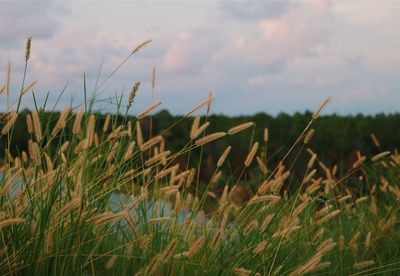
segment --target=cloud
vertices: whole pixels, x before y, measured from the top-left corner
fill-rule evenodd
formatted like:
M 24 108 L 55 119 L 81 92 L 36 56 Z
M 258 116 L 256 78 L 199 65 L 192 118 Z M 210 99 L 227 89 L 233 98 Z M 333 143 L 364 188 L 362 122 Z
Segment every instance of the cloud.
M 10 60 L 13 65 L 14 95 L 17 96 L 24 64 L 24 47 L 26 36 L 33 35 L 32 53 L 28 69 L 28 82 L 39 80 L 35 93 L 40 99 L 48 90 L 53 103 L 66 82 L 70 84 L 63 98 L 75 97 L 75 103 L 81 101 L 84 71 L 90 93 L 93 86 L 100 63 L 104 60 L 101 79 L 108 75 L 135 46 L 148 38 L 155 38 L 153 43 L 130 58 L 102 88 L 102 98 L 129 90 L 133 83 L 140 80 L 142 84 L 134 112 L 149 104 L 151 92 L 151 73 L 154 65 L 157 69 L 156 98 L 174 113 L 182 113 L 202 100 L 211 89 L 217 97 L 213 111 L 233 114 L 262 111 L 277 113 L 283 109 L 289 112 L 313 108 L 324 96 L 333 95 L 342 111 L 362 110 L 373 113 L 391 105 L 392 110 L 397 110 L 398 88 L 399 55 L 397 50 L 400 42 L 396 33 L 398 4 L 370 4 L 367 9 L 363 4 L 336 3 L 329 0 L 307 1 L 257 1 L 211 2 L 162 4 L 158 2 L 134 3 L 113 3 L 104 1 L 95 5 L 78 1 L 68 2 L 30 2 L 0 1 L 0 84 L 4 85 L 5 68 Z M 378 6 L 379 15 L 369 13 Z M 22 104 L 30 104 L 28 96 Z M 358 18 L 353 23 L 353 15 Z M 360 14 L 358 9 L 366 11 Z
M 211 56 L 217 51 L 221 49 L 224 45 L 223 39 L 224 35 L 211 27 L 208 26 L 187 31 L 178 32 L 172 36 L 164 39 L 161 43 L 164 45 L 165 49 L 164 56 L 162 62 L 162 69 L 171 74 L 198 74 L 209 61 Z
M 47 39 L 53 36 L 60 25 L 60 14 L 66 14 L 67 12 L 62 6 L 53 2 L 31 1 L 0 1 L 0 39 L 1 43 L 0 48 L 13 48 L 18 46 L 25 41 L 28 36 L 32 36 L 36 39 Z
M 307 8 L 301 8 L 303 9 L 293 10 L 278 18 L 258 20 L 251 25 L 252 32 L 247 32 L 246 29 L 239 30 L 237 35 L 221 49 L 213 55 L 213 59 L 210 68 L 222 67 L 229 75 L 233 75 L 235 81 L 255 87 L 260 87 L 272 79 L 267 76 L 283 73 L 288 63 L 298 58 L 307 57 L 318 58 L 318 47 L 327 42 L 330 37 L 330 34 L 326 27 L 325 16 L 321 9 L 311 10 Z M 304 14 L 314 14 L 310 19 L 304 20 Z
M 286 101 L 287 95 L 292 95 L 294 105 L 299 103 L 298 96 L 294 96 L 297 84 L 292 75 L 286 76 L 285 71 L 288 65 L 294 60 L 301 58 L 318 59 L 318 48 L 329 40 L 330 34 L 326 27 L 328 19 L 324 18 L 330 10 L 325 6 L 314 8 L 304 5 L 295 10 L 288 10 L 278 17 L 244 21 L 239 19 L 237 24 L 233 22 L 227 22 L 222 18 L 217 19 L 219 23 L 205 24 L 195 29 L 187 29 L 165 38 L 163 45 L 167 46 L 163 57 L 162 70 L 159 75 L 163 79 L 159 80 L 163 93 L 171 93 L 185 102 L 201 99 L 209 89 L 213 91 L 218 99 L 223 99 L 224 105 L 215 104 L 216 110 L 225 112 L 250 112 L 255 109 L 261 111 L 265 102 L 276 103 L 275 110 Z M 244 106 L 243 95 L 246 95 L 246 103 L 249 107 Z M 282 96 L 275 95 L 279 90 Z M 304 105 L 310 102 L 304 100 Z M 269 99 L 274 96 L 274 100 Z
M 224 1 L 220 3 L 220 7 L 224 13 L 229 15 L 237 19 L 254 21 L 262 19 L 271 18 L 277 18 L 289 10 L 291 3 L 291 1 L 284 0 L 280 1 L 258 1 L 238 0 L 233 1 Z
M 365 101 L 370 102 L 380 98 L 386 95 L 387 94 L 387 90 L 385 86 L 386 85 L 380 84 L 382 85 L 373 85 L 369 84 L 371 85 L 363 85 L 355 89 L 351 90 L 348 91 L 341 96 L 340 101 L 344 104 L 349 104 L 353 102 Z
M 360 54 L 357 55 L 345 56 L 343 58 L 347 65 L 353 70 L 361 70 L 365 59 L 364 55 Z

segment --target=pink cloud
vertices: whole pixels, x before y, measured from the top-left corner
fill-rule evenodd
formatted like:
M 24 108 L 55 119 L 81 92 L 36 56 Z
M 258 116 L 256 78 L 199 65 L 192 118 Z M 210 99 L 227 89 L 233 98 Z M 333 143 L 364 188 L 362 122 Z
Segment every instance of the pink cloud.
M 327 42 L 330 35 L 326 27 L 326 16 L 329 11 L 328 6 L 321 4 L 321 7 L 311 9 L 306 5 L 299 5 L 299 8 L 291 10 L 277 18 L 271 18 L 259 20 L 252 27 L 252 32 L 248 32 L 246 28 L 238 31 L 240 33 L 234 37 L 232 43 L 226 43 L 224 48 L 218 50 L 213 57 L 213 62 L 219 64 L 229 64 L 231 60 L 240 60 L 242 66 L 249 67 L 267 68 L 273 64 L 278 63 L 287 62 L 295 58 L 313 55 L 317 51 L 320 46 Z
M 249 86 L 254 87 L 262 87 L 266 85 L 270 82 L 271 82 L 273 78 L 276 78 L 276 76 L 269 75 L 267 74 L 262 74 L 264 75 L 259 75 L 249 78 L 248 83 Z
M 387 92 L 385 85 L 364 85 L 356 89 L 349 91 L 342 95 L 341 99 L 340 99 L 343 104 L 347 104 L 356 101 L 371 101 L 381 97 L 385 95 Z
M 178 34 L 176 40 L 173 40 L 166 52 L 162 63 L 165 70 L 169 72 L 174 73 L 185 70 L 184 69 L 188 66 L 190 57 L 189 48 L 190 50 L 190 33 L 185 32 Z

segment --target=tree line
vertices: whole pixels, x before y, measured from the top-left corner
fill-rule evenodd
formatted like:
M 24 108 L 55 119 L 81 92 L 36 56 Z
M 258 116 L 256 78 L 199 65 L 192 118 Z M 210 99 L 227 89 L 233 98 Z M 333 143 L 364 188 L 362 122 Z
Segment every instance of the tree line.
M 368 156 L 372 155 L 384 150 L 393 150 L 400 147 L 400 114 L 389 114 L 342 116 L 333 114 L 319 117 L 312 126 L 316 133 L 308 145 L 301 143 L 292 151 L 287 160 L 287 166 L 291 166 L 294 173 L 303 172 L 309 157 L 305 150 L 309 148 L 318 154 L 318 159 L 330 166 L 337 165 L 339 170 L 345 171 L 351 166 L 357 156 L 357 150 Z M 253 141 L 258 141 L 263 144 L 264 129 L 268 127 L 269 137 L 266 147 L 267 153 L 265 157 L 267 166 L 274 166 L 284 157 L 312 117 L 312 112 L 290 114 L 283 113 L 273 116 L 263 113 L 259 113 L 252 115 L 229 117 L 224 115 L 211 115 L 207 117 L 203 116 L 201 122 L 210 122 L 207 132 L 225 131 L 238 124 L 251 121 L 255 123 L 254 127 L 246 130 L 236 135 L 224 137 L 223 139 L 205 145 L 203 149 L 196 149 L 190 152 L 190 158 L 182 158 L 179 162 L 192 166 L 196 166 L 202 155 L 201 169 L 201 177 L 205 179 L 211 177 L 219 157 L 227 146 L 231 145 L 232 149 L 226 174 L 237 175 Z M 150 130 L 153 135 L 162 133 L 166 140 L 166 147 L 174 153 L 190 143 L 190 130 L 193 119 L 171 114 L 167 110 L 163 110 L 150 117 L 144 118 L 141 123 L 145 139 L 150 137 Z M 31 111 L 25 110 L 20 113 L 15 125 L 10 152 L 14 155 L 27 150 L 30 137 L 27 131 L 26 122 L 26 115 Z M 41 121 L 51 123 L 42 126 L 51 129 L 57 121 L 59 116 L 59 112 L 40 112 Z M 0 158 L 5 156 L 7 141 L 9 137 L 3 136 L 0 140 Z M 101 133 L 106 115 L 97 113 L 96 128 Z M 70 120 L 63 134 L 67 137 L 73 133 L 71 132 L 73 120 Z M 121 123 L 125 118 L 121 115 L 116 115 L 114 123 Z M 371 133 L 379 140 L 379 145 L 374 144 L 371 139 Z M 128 116 L 128 120 L 134 124 L 136 119 Z

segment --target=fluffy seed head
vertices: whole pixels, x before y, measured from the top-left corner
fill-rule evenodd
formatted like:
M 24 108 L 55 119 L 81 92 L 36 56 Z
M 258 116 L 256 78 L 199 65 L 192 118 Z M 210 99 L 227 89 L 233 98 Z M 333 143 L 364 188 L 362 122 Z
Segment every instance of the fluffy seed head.
M 16 112 L 12 112 L 7 114 L 7 121 L 3 128 L 2 129 L 1 133 L 2 135 L 6 135 L 10 130 L 12 128 L 18 117 L 18 114 Z
M 389 151 L 384 151 L 386 152 L 382 152 L 378 154 L 377 154 L 371 158 L 371 162 L 372 161 L 374 162 L 379 160 L 389 155 L 390 155 L 391 152 Z
M 30 114 L 27 114 L 26 119 L 27 129 L 29 134 L 32 134 L 33 132 L 33 127 L 32 118 Z
M 124 160 L 126 161 L 130 159 L 134 151 L 136 143 L 135 141 L 132 141 L 129 145 L 126 152 L 124 156 Z
M 11 76 L 11 63 L 8 63 L 7 70 L 7 74 L 6 89 L 6 94 L 8 95 L 10 94 L 10 90 Z
M 363 165 L 366 160 L 366 157 L 364 156 L 360 158 L 353 164 L 353 167 L 354 169 L 359 167 Z
M 193 243 L 188 252 L 188 257 L 190 258 L 194 256 L 203 245 L 205 240 L 205 238 L 203 237 L 198 238 L 194 243 Z
M 154 90 L 156 83 L 156 69 L 157 68 L 153 67 L 152 74 L 152 89 Z
M 320 219 L 316 221 L 317 226 L 318 225 L 323 223 L 337 216 L 341 211 L 342 210 L 336 210 L 334 211 L 333 211 L 329 213 Z
M 25 60 L 28 61 L 30 57 L 31 47 L 32 36 L 28 37 L 28 38 L 26 42 L 25 53 Z
M 33 111 L 35 112 L 32 112 L 33 125 L 36 139 L 37 142 L 41 141 L 42 137 L 42 130 L 40 121 L 39 116 L 37 111 Z
M 254 248 L 253 253 L 253 254 L 257 255 L 262 253 L 265 249 L 267 247 L 268 243 L 267 241 L 262 241 Z
M 261 158 L 257 156 L 256 159 L 258 165 L 260 169 L 263 174 L 267 174 L 268 172 L 268 170 L 264 162 Z
M 220 157 L 217 163 L 217 167 L 221 167 L 225 161 L 231 150 L 231 146 L 228 146 L 224 151 Z
M 81 124 L 83 117 L 84 110 L 83 107 L 80 107 L 77 112 L 75 118 L 73 125 L 73 127 L 72 131 L 74 135 L 79 135 L 81 132 Z
M 138 90 L 140 85 L 140 81 L 138 82 L 136 82 L 132 88 L 130 93 L 129 96 L 128 100 L 127 109 L 129 109 L 132 105 L 134 101 L 134 99 Z
M 255 142 L 252 147 L 246 158 L 244 163 L 245 167 L 249 167 L 251 164 L 257 152 L 259 145 L 259 143 L 257 142 Z
M 25 219 L 21 218 L 11 218 L 9 219 L 8 219 L 0 221 L 0 229 L 1 229 L 8 226 L 13 225 L 19 224 L 25 222 Z
M 88 123 L 86 136 L 87 142 L 88 147 L 90 147 L 94 141 L 95 127 L 95 119 L 96 121 L 95 115 L 91 114 L 89 118 L 89 122 Z
M 143 42 L 137 46 L 132 50 L 131 54 L 133 54 L 137 52 L 141 49 L 150 44 L 153 40 L 154 39 L 151 39 L 147 40 Z
M 59 119 L 56 124 L 51 133 L 52 136 L 58 135 L 57 134 L 61 129 L 65 128 L 68 116 L 71 111 L 71 107 L 69 106 L 62 112 L 61 113 Z
M 227 134 L 229 135 L 233 135 L 242 131 L 254 125 L 254 122 L 246 122 L 248 123 L 244 123 L 231 128 L 231 129 L 228 130 Z
M 200 122 L 200 116 L 196 116 L 193 121 L 191 128 L 190 137 L 191 139 L 195 139 L 195 135 L 199 126 Z
M 379 148 L 380 147 L 380 143 L 375 134 L 373 133 L 371 133 L 371 139 L 374 145 Z
M 313 120 L 315 120 L 319 117 L 320 113 L 326 106 L 330 101 L 331 99 L 331 97 L 328 97 L 319 107 L 313 114 L 312 116 Z
M 373 260 L 368 260 L 360 262 L 353 264 L 352 268 L 353 267 L 355 269 L 361 269 L 375 264 L 375 261 Z
M 216 140 L 225 136 L 227 134 L 224 132 L 215 132 L 217 133 L 213 133 L 206 136 L 197 140 L 196 140 L 195 144 L 198 146 L 200 146 L 208 143 L 212 141 Z
M 314 153 L 311 157 L 307 165 L 307 168 L 310 169 L 312 168 L 314 164 L 317 157 L 318 156 Z
M 269 139 L 269 132 L 268 128 L 265 128 L 264 131 L 263 139 L 265 143 L 267 143 Z
M 147 141 L 141 145 L 140 144 L 140 149 L 142 152 L 147 150 L 150 149 L 150 148 L 158 143 L 160 143 L 162 139 L 162 137 L 163 136 L 159 135 L 157 136 L 156 136 Z
M 156 103 L 150 106 L 140 113 L 139 114 L 137 117 L 138 120 L 140 120 L 144 118 L 149 113 L 155 109 L 163 103 L 159 102 L 157 103 Z
M 207 122 L 202 125 L 195 131 L 192 139 L 194 139 L 201 135 L 206 129 L 210 124 L 210 122 Z
M 114 264 L 117 259 L 117 255 L 112 255 L 108 261 L 107 261 L 106 265 L 106 269 L 109 270 L 113 267 Z
M 313 136 L 315 131 L 313 130 L 315 129 L 310 129 L 307 133 L 304 139 L 304 144 L 308 144 L 311 140 Z
M 136 121 L 136 126 L 137 138 L 137 142 L 139 146 L 142 146 L 143 142 L 143 136 L 141 126 L 139 121 Z

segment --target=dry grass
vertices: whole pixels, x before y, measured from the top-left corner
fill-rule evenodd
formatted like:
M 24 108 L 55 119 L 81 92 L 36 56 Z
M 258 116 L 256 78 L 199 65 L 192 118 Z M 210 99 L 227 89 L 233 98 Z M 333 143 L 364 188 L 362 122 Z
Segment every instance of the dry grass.
M 385 151 L 371 158 L 361 154 L 351 170 L 339 176 L 337 167 L 322 163 L 310 147 L 310 161 L 304 165 L 304 178 L 298 179 L 292 178 L 286 156 L 276 164 L 267 163 L 266 154 L 269 132 L 265 129 L 263 137 L 251 137 L 250 149 L 237 178 L 227 178 L 225 169 L 229 164 L 231 145 L 222 152 L 214 173 L 207 183 L 201 182 L 197 176 L 201 167 L 182 166 L 177 158 L 189 159 L 192 149 L 211 143 L 217 143 L 227 135 L 234 135 L 255 125 L 250 122 L 207 135 L 208 120 L 200 126 L 200 117 L 195 117 L 186 146 L 177 152 L 167 150 L 164 132 L 153 136 L 144 135 L 139 120 L 160 104 L 154 104 L 136 118 L 125 116 L 123 122 L 117 124 L 113 114 L 106 115 L 106 124 L 100 127 L 96 114 L 68 108 L 60 113 L 55 127 L 49 131 L 48 122 L 41 120 L 41 110 L 36 110 L 27 116 L 26 127 L 30 136 L 28 154 L 24 151 L 13 156 L 8 152 L 2 161 L 0 183 L 0 275 L 26 274 L 45 275 L 121 274 L 154 275 L 166 274 L 181 275 L 199 274 L 244 275 L 300 275 L 308 273 L 351 274 L 365 271 L 376 272 L 399 268 L 398 258 L 400 191 L 398 177 L 400 162 L 400 153 Z M 289 150 L 288 155 L 304 138 L 306 148 L 311 135 L 311 125 L 329 101 L 329 98 L 315 112 L 311 120 Z M 14 145 L 9 133 L 12 129 L 12 119 L 19 115 L 16 111 L 3 122 L 1 135 L 7 139 L 8 149 Z M 250 182 L 257 182 L 257 192 L 247 200 L 237 200 L 241 188 Z M 364 178 L 362 189 L 350 189 L 346 184 L 350 176 L 361 172 Z M 211 110 L 212 95 L 188 113 L 182 120 L 190 119 L 194 112 L 207 107 L 206 115 Z M 126 101 L 127 111 L 132 104 L 139 85 Z M 370 168 L 376 168 L 379 174 L 367 173 Z M 146 42 L 134 49 L 134 53 L 150 42 Z M 223 191 L 216 189 L 217 185 L 224 186 Z M 250 179 L 242 178 L 247 171 Z M 214 208 L 207 208 L 210 201 Z

